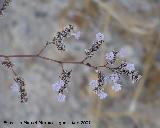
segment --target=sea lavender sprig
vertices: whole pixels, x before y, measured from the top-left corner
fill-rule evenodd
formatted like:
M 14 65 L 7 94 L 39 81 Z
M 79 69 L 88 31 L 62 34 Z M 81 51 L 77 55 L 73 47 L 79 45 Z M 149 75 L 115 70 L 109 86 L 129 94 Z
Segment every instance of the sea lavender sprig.
M 43 51 L 47 48 L 48 45 L 52 44 L 56 46 L 58 50 L 63 51 L 65 51 L 65 42 L 64 44 L 65 39 L 74 36 L 76 40 L 80 38 L 80 31 L 75 31 L 73 26 L 72 25 L 68 25 L 61 31 L 57 32 L 57 33 L 53 38 L 52 42 L 47 41 L 46 45 L 38 52 L 38 54 L 15 55 L 0 55 L 0 57 L 1 65 L 10 71 L 14 74 L 14 79 L 16 83 L 11 86 L 11 90 L 14 92 L 20 91 L 20 101 L 23 103 L 28 101 L 28 94 L 26 90 L 26 85 L 24 80 L 21 76 L 17 74 L 14 68 L 14 65 L 10 59 L 11 58 L 37 58 L 52 62 L 57 63 L 61 66 L 62 72 L 60 76 L 59 75 L 60 80 L 59 80 L 53 84 L 52 85 L 53 90 L 57 93 L 57 98 L 59 102 L 65 102 L 66 100 L 66 93 L 68 92 L 67 88 L 68 88 L 71 77 L 72 70 L 68 70 L 64 69 L 64 65 L 67 64 L 71 64 L 82 65 L 86 66 L 95 70 L 97 75 L 97 79 L 91 80 L 90 80 L 89 84 L 91 89 L 100 99 L 104 99 L 108 97 L 108 93 L 105 91 L 105 87 L 107 84 L 111 85 L 112 90 L 116 92 L 117 92 L 121 91 L 123 86 L 121 83 L 121 79 L 123 76 L 127 76 L 131 79 L 132 83 L 138 82 L 142 76 L 136 70 L 135 65 L 127 61 L 125 57 L 126 57 L 127 51 L 126 49 L 122 48 L 119 50 L 113 50 L 110 52 L 105 54 L 104 57 L 105 61 L 104 65 L 92 65 L 89 61 L 90 58 L 97 53 L 101 46 L 104 41 L 104 34 L 100 33 L 101 32 L 97 33 L 95 37 L 96 39 L 93 43 L 89 49 L 84 50 L 86 55 L 85 56 L 81 61 L 66 61 L 58 60 L 42 56 Z M 87 60 L 88 62 L 85 61 Z

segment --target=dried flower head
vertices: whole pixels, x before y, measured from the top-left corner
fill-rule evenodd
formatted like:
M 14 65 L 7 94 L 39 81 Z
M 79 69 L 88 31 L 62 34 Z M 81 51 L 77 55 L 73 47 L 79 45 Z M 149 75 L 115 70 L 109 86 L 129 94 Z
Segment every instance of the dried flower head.
M 57 93 L 58 91 L 58 96 L 57 97 L 59 102 L 64 102 L 65 101 L 65 97 L 66 97 L 64 94 L 64 90 L 66 90 L 71 77 L 71 74 L 72 70 L 68 71 L 66 70 L 62 70 L 64 71 L 60 74 L 62 75 L 58 77 L 60 77 L 60 80 L 53 84 L 52 85 L 53 91 L 54 89 Z
M 98 87 L 102 87 L 104 84 L 104 74 L 100 71 L 98 71 Z
M 56 36 L 54 36 L 52 42 L 49 43 L 54 44 L 55 44 L 58 50 L 63 51 L 67 50 L 65 48 L 64 39 L 68 38 L 72 36 L 73 36 L 77 39 L 79 39 L 80 35 L 80 31 L 76 32 L 74 32 L 74 29 L 72 25 L 69 25 L 65 26 L 63 30 L 59 32 L 56 33 Z
M 1 63 L 2 65 L 8 69 L 12 68 L 14 65 L 9 59 L 9 58 L 6 57 Z
M 103 89 L 104 91 L 103 86 L 105 81 L 104 80 L 104 74 L 100 71 L 97 72 L 98 80 L 91 80 L 89 83 L 89 84 L 91 88 L 95 93 L 96 95 L 97 93 L 97 96 L 101 99 L 105 99 L 107 97 L 107 93 L 104 92 Z
M 120 75 L 124 75 L 129 76 L 132 81 L 133 84 L 135 81 L 139 81 L 142 76 L 140 75 L 139 74 L 136 70 L 135 72 L 135 69 L 134 64 L 128 63 L 126 61 L 122 61 L 120 65 L 117 67 L 113 68 L 109 68 L 110 70 Z
M 23 103 L 28 101 L 27 94 L 25 87 L 25 83 L 23 78 L 19 76 L 16 76 L 14 79 L 17 84 L 19 85 L 20 99 L 21 103 Z
M 104 35 L 100 33 L 99 33 L 97 34 L 96 35 L 96 41 L 94 41 L 92 45 L 89 49 L 85 49 L 85 54 L 88 56 L 86 57 L 90 57 L 89 58 L 93 56 L 95 52 L 99 50 L 100 47 L 104 41 L 103 38 L 104 40 Z
M 69 70 L 63 70 L 63 71 L 60 77 L 62 81 L 63 80 L 64 81 L 64 85 L 67 86 L 70 80 L 71 76 L 71 74 L 72 70 L 68 71 Z

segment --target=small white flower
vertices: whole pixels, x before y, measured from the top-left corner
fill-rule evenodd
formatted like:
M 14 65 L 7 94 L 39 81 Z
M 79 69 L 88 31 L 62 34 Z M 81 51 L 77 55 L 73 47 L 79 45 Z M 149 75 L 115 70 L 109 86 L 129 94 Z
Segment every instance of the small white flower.
M 124 58 L 127 54 L 127 49 L 125 48 L 121 48 L 117 55 L 122 58 Z
M 110 53 L 106 53 L 106 59 L 110 61 L 112 61 L 114 59 L 114 55 L 113 52 L 108 52 Z
M 114 90 L 116 92 L 120 91 L 122 88 L 121 86 L 123 86 L 117 83 L 114 83 L 114 85 L 112 85 L 112 90 Z
M 63 94 L 59 93 L 57 97 L 59 103 L 60 102 L 65 102 L 66 98 L 67 97 Z
M 103 34 L 99 32 L 99 33 L 96 34 L 96 40 L 99 41 L 104 40 L 104 35 Z
M 81 32 L 80 34 L 80 31 L 77 32 L 73 33 L 70 34 L 72 35 L 76 38 L 75 39 L 79 40 Z
M 17 83 L 14 84 L 10 86 L 10 87 L 13 92 L 18 92 L 19 91 L 19 87 Z
M 108 96 L 107 93 L 106 93 L 101 90 L 100 90 L 97 95 L 98 95 L 101 100 L 106 98 Z
M 56 83 L 52 84 L 52 86 L 53 90 L 58 91 L 59 91 L 59 90 L 63 85 L 64 87 L 64 83 L 65 84 L 63 80 L 59 80 L 61 81 L 57 81 Z
M 115 74 L 110 75 L 110 77 L 109 77 L 111 80 L 112 81 L 115 83 L 116 82 L 119 80 L 119 77 L 117 73 L 113 73 Z
M 96 80 L 92 80 L 89 82 L 89 84 L 93 90 L 94 89 L 97 87 L 98 87 L 98 81 Z
M 125 68 L 130 72 L 135 70 L 134 64 L 132 64 L 128 63 Z

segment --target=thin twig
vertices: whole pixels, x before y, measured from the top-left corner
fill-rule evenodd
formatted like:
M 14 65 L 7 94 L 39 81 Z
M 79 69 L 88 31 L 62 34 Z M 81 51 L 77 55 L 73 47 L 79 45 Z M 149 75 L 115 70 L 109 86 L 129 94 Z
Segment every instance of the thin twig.
M 21 55 L 17 54 L 15 55 L 0 55 L 0 58 L 7 58 L 5 57 L 10 58 L 39 58 L 45 60 L 50 61 L 61 64 L 61 66 L 64 64 L 79 64 L 94 68 L 95 69 L 97 69 L 99 67 L 106 67 L 104 66 L 94 66 L 90 64 L 86 63 L 83 62 L 85 61 L 63 61 L 57 60 L 50 58 L 38 55 L 37 53 L 37 55 L 31 54 L 27 54 Z M 84 58 L 83 60 L 85 60 Z

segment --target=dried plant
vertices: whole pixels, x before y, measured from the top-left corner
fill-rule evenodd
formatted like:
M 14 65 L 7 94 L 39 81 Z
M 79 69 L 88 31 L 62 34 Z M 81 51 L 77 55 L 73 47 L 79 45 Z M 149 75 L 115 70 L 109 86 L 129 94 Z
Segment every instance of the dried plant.
M 70 70 L 64 69 L 64 65 L 67 64 L 77 64 L 87 66 L 92 69 L 96 71 L 98 80 L 91 80 L 89 83 L 91 90 L 92 90 L 98 95 L 100 99 L 105 99 L 108 95 L 104 90 L 104 86 L 109 83 L 114 91 L 117 92 L 121 90 L 122 86 L 120 83 L 120 79 L 124 76 L 128 76 L 131 79 L 132 83 L 139 81 L 142 76 L 135 70 L 134 64 L 129 63 L 125 58 L 126 53 L 126 49 L 123 48 L 118 51 L 113 50 L 105 55 L 106 59 L 106 61 L 104 65 L 99 65 L 97 66 L 93 65 L 89 62 L 88 62 L 97 52 L 101 48 L 101 44 L 104 43 L 104 35 L 100 32 L 96 34 L 96 39 L 93 43 L 89 49 L 85 49 L 84 51 L 86 55 L 85 56 L 81 61 L 65 61 L 57 60 L 43 56 L 42 55 L 43 51 L 50 45 L 55 45 L 59 51 L 64 52 L 66 51 L 65 46 L 64 39 L 67 38 L 71 37 L 75 37 L 75 39 L 79 39 L 80 37 L 80 31 L 75 31 L 73 26 L 72 25 L 68 25 L 61 31 L 57 32 L 57 34 L 53 37 L 52 41 L 48 41 L 44 46 L 37 54 L 19 55 L 0 55 L 1 60 L 1 64 L 13 73 L 15 77 L 14 78 L 16 84 L 13 84 L 11 88 L 14 92 L 19 90 L 20 94 L 20 100 L 22 103 L 27 102 L 28 98 L 27 96 L 27 92 L 25 88 L 25 82 L 21 76 L 17 75 L 17 74 L 14 69 L 14 65 L 11 61 L 10 58 L 39 58 L 47 61 L 51 61 L 60 65 L 62 69 L 62 72 L 60 76 L 59 75 L 60 80 L 56 82 L 52 85 L 53 90 L 57 92 L 57 97 L 59 102 L 64 102 L 66 99 L 67 87 L 69 86 L 72 70 Z M 109 74 L 105 74 L 106 70 Z

